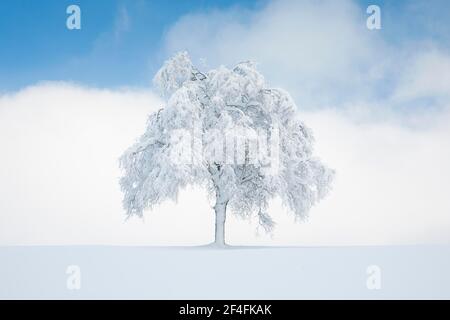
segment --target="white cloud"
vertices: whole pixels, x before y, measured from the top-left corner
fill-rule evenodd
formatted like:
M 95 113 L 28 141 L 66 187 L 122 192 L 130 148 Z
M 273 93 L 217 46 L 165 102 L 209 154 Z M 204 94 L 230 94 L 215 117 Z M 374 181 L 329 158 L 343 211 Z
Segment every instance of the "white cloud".
M 204 216 L 210 209 L 206 202 L 188 213 L 185 208 L 192 198 L 201 201 L 203 195 L 197 192 L 180 198 L 178 206 L 168 203 L 159 208 L 157 213 L 147 215 L 145 223 L 137 218 L 126 221 L 121 204 L 122 195 L 118 185 L 119 172 L 118 157 L 143 131 L 148 114 L 161 106 L 161 102 L 149 92 L 132 90 L 112 91 L 86 88 L 64 83 L 48 83 L 27 88 L 16 93 L 0 96 L 0 144 L 1 148 L 0 169 L 0 244 L 139 244 L 179 243 L 180 237 L 188 244 L 204 243 L 212 233 L 212 228 L 200 228 L 206 231 L 200 234 L 194 228 L 183 228 L 188 223 L 213 223 L 211 215 Z
M 212 240 L 213 224 L 213 210 L 204 193 L 195 189 L 182 192 L 178 204 L 169 202 L 146 214 L 145 223 L 135 218 L 125 223 L 121 202 L 122 195 L 119 189 L 117 159 L 123 150 L 142 134 L 147 114 L 157 109 L 161 102 L 149 92 L 128 90 L 118 91 L 89 89 L 67 84 L 49 83 L 28 88 L 19 92 L 0 97 L 0 143 L 2 150 L 0 165 L 0 244 L 202 244 Z M 302 113 L 302 117 L 314 130 L 317 140 L 317 152 L 326 162 L 337 170 L 337 179 L 330 197 L 313 209 L 308 223 L 294 225 L 293 220 L 276 202 L 271 209 L 278 223 L 273 240 L 265 236 L 255 238 L 255 223 L 248 224 L 230 216 L 227 227 L 230 243 L 259 243 L 323 245 L 348 244 L 382 244 L 450 242 L 450 202 L 447 196 L 450 178 L 450 131 L 446 124 L 450 119 L 448 111 L 430 119 L 428 129 L 409 129 L 394 123 L 356 123 L 339 113 L 328 111 Z
M 185 15 L 169 31 L 166 38 L 165 51 L 171 53 L 180 50 L 187 49 L 194 58 L 205 58 L 210 65 L 225 64 L 232 65 L 242 60 L 251 59 L 258 62 L 261 70 L 268 76 L 274 85 L 280 85 L 294 92 L 298 102 L 302 106 L 325 104 L 338 98 L 364 95 L 372 82 L 382 76 L 385 67 L 384 54 L 387 49 L 377 32 L 373 32 L 367 29 L 365 8 L 360 8 L 351 1 L 315 1 L 271 1 L 261 10 L 254 12 L 236 8 L 225 11 L 216 11 Z
M 351 0 L 338 1 L 330 0 L 317 1 L 311 0 L 298 1 L 284 0 L 269 1 L 261 10 L 251 11 L 237 7 L 222 11 L 212 11 L 189 14 L 179 19 L 168 31 L 165 39 L 164 52 L 169 55 L 176 51 L 187 49 L 195 59 L 205 58 L 210 66 L 221 64 L 233 65 L 242 60 L 250 59 L 259 63 L 259 68 L 273 86 L 280 86 L 290 91 L 302 109 L 313 110 L 319 107 L 347 107 L 357 104 L 379 107 L 379 101 L 383 104 L 383 109 L 412 105 L 416 106 L 415 99 L 449 96 L 450 55 L 439 45 L 430 40 L 395 42 L 386 40 L 384 31 L 370 30 L 366 28 L 366 8 Z
M 419 53 L 411 58 L 408 66 L 401 75 L 397 90 L 393 97 L 394 101 L 408 101 L 423 98 L 450 98 L 450 56 L 439 50 L 431 47 L 428 51 Z
M 434 123 L 431 128 L 418 130 L 391 123 L 356 123 L 339 113 L 328 111 L 303 113 L 304 120 L 314 131 L 317 143 L 317 153 L 337 170 L 337 175 L 333 190 L 328 198 L 312 209 L 309 221 L 300 225 L 293 225 L 293 217 L 283 213 L 278 203 L 273 206 L 278 224 L 274 239 L 260 238 L 261 243 L 316 245 L 370 245 L 432 243 L 450 243 L 450 201 L 447 195 L 450 184 L 450 130 L 447 124 L 450 119 L 450 112 L 440 113 L 428 123 Z M 255 225 L 236 224 L 232 227 L 241 230 L 236 240 L 244 242 L 254 241 L 252 231 Z

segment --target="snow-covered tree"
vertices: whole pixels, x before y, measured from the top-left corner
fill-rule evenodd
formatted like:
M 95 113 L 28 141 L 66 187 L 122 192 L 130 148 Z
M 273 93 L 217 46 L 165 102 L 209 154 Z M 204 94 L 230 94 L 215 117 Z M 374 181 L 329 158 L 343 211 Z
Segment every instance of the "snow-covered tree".
M 257 217 L 260 226 L 270 233 L 275 224 L 267 210 L 270 199 L 278 195 L 297 217 L 303 219 L 314 204 L 326 195 L 329 190 L 334 173 L 313 156 L 313 133 L 298 119 L 297 108 L 289 94 L 283 90 L 268 87 L 263 77 L 251 62 L 241 62 L 231 69 L 222 67 L 203 73 L 194 67 L 187 53 L 182 51 L 166 62 L 154 77 L 154 84 L 165 100 L 165 106 L 149 117 L 146 132 L 121 156 L 120 163 L 124 173 L 120 181 L 124 197 L 123 203 L 128 215 L 142 216 L 144 210 L 169 198 L 176 199 L 179 191 L 189 184 L 204 186 L 215 199 L 214 209 L 216 218 L 215 243 L 220 246 L 225 244 L 225 223 L 227 210 L 246 218 Z

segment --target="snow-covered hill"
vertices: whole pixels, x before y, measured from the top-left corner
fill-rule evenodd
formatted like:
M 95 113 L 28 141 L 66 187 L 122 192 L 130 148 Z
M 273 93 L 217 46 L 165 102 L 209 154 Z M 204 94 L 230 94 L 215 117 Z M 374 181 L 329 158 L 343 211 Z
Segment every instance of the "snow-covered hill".
M 48 298 L 77 299 L 81 298 L 168 299 L 286 299 L 319 298 L 450 298 L 450 247 L 438 246 L 298 248 L 239 247 L 222 250 L 205 247 L 182 248 L 178 247 L 80 247 L 63 246 L 59 247 L 0 247 L 0 298 Z M 373 278 L 379 271 L 381 286 L 379 290 L 370 290 Z M 79 270 L 80 290 L 70 290 L 73 278 Z

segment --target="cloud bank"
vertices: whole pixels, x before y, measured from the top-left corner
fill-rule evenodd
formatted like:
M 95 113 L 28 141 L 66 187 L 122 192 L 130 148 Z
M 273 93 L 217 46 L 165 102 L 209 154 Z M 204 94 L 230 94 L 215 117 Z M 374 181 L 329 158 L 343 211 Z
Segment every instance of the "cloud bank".
M 2 196 L 0 203 L 0 243 L 5 244 L 200 244 L 211 242 L 214 220 L 211 204 L 201 190 L 187 190 L 181 193 L 178 203 L 167 203 L 147 213 L 145 221 L 134 219 L 125 222 L 117 180 L 120 174 L 116 158 L 143 132 L 146 116 L 161 104 L 150 92 L 96 90 L 65 84 L 46 84 L 29 88 L 12 95 L 0 97 L 0 142 L 2 149 L 0 172 L 0 188 Z M 450 217 L 450 203 L 447 196 L 449 176 L 450 145 L 449 112 L 441 113 L 429 122 L 431 127 L 423 129 L 410 128 L 393 123 L 357 123 L 335 111 L 324 110 L 316 112 L 303 112 L 302 116 L 315 133 L 318 154 L 337 170 L 337 178 L 331 195 L 312 210 L 309 222 L 294 225 L 294 219 L 276 200 L 272 207 L 277 224 L 273 237 L 255 235 L 256 224 L 243 222 L 230 215 L 227 227 L 230 244 L 301 244 L 305 245 L 449 243 Z
M 230 214 L 227 224 L 228 243 L 237 244 L 333 245 L 450 243 L 450 201 L 446 195 L 450 179 L 450 130 L 448 126 L 450 119 L 450 54 L 437 43 L 392 44 L 385 40 L 382 32 L 371 32 L 365 28 L 365 10 L 349 1 L 273 1 L 255 11 L 241 10 L 237 7 L 228 10 L 194 13 L 183 17 L 168 30 L 162 50 L 166 54 L 187 48 L 195 59 L 206 58 L 205 68 L 223 64 L 231 65 L 246 59 L 255 59 L 269 83 L 286 88 L 295 97 L 304 121 L 315 132 L 318 156 L 337 171 L 334 188 L 329 197 L 312 209 L 309 222 L 294 225 L 294 219 L 276 200 L 271 207 L 277 226 L 272 237 L 255 234 L 256 222 L 245 223 Z M 0 193 L 0 244 L 203 244 L 212 241 L 214 217 L 211 203 L 199 189 L 183 191 L 177 204 L 169 202 L 147 213 L 145 223 L 137 219 L 125 222 L 121 202 L 122 195 L 117 184 L 119 173 L 117 158 L 143 131 L 147 115 L 163 104 L 147 89 L 102 90 L 65 83 L 45 83 L 0 96 Z
M 161 106 L 161 102 L 150 91 L 128 90 L 104 90 L 88 88 L 66 83 L 46 83 L 27 88 L 16 93 L 0 96 L 0 144 L 2 151 L 0 163 L 0 244 L 160 244 L 180 243 L 179 237 L 185 238 L 187 244 L 205 243 L 212 232 L 205 228 L 206 232 L 198 234 L 194 229 L 184 229 L 185 224 L 198 222 L 206 210 L 199 204 L 197 211 L 188 212 L 184 209 L 187 198 L 181 195 L 178 205 L 168 203 L 158 209 L 158 214 L 146 216 L 146 221 L 135 219 L 126 220 L 121 203 L 122 196 L 118 183 L 119 176 L 118 159 L 122 152 L 143 132 L 147 116 Z M 196 199 L 203 196 L 195 192 L 189 196 Z

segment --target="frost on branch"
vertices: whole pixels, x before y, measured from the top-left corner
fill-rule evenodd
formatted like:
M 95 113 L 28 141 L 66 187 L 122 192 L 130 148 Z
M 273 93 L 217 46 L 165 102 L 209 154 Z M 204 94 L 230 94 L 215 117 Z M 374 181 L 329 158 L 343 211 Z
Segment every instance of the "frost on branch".
M 194 68 L 188 55 L 187 52 L 180 52 L 172 58 L 164 63 L 164 66 L 159 70 L 155 76 L 153 81 L 155 86 L 159 91 L 163 98 L 169 98 L 175 91 L 182 87 L 185 82 L 189 80 L 193 80 L 197 78 L 203 78 L 204 76 Z
M 270 232 L 275 224 L 267 210 L 270 200 L 278 195 L 299 219 L 305 218 L 312 206 L 325 196 L 330 189 L 334 173 L 313 156 L 313 136 L 311 130 L 298 119 L 297 108 L 289 94 L 283 90 L 268 87 L 264 79 L 252 62 L 243 62 L 230 69 L 223 66 L 203 73 L 195 68 L 185 51 L 167 61 L 155 76 L 154 83 L 166 101 L 165 107 L 149 117 L 145 134 L 121 156 L 120 163 L 124 173 L 120 182 L 124 195 L 123 203 L 128 215 L 142 215 L 144 210 L 169 198 L 176 199 L 179 190 L 189 184 L 205 186 L 216 199 L 216 242 L 223 242 L 224 224 L 227 208 L 245 218 L 256 217 L 265 231 Z

